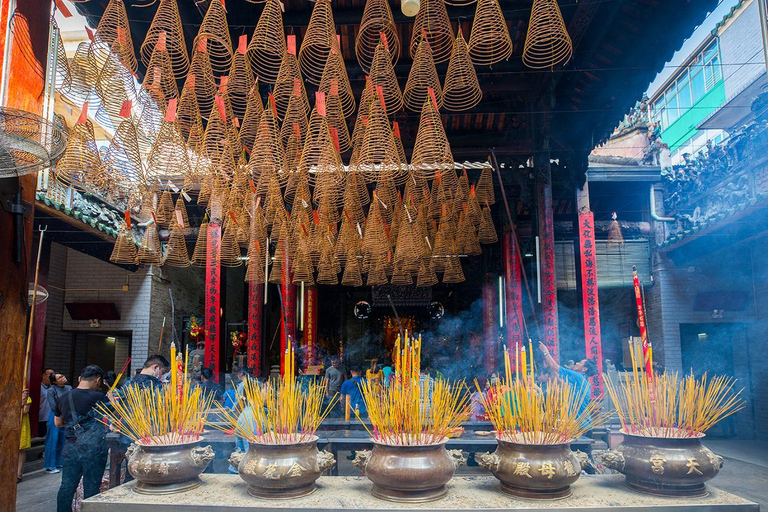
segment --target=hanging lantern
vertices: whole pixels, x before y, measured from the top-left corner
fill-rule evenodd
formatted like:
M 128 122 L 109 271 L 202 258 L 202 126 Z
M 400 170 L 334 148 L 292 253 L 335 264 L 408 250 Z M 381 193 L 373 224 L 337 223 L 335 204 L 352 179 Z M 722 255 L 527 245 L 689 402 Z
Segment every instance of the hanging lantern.
M 401 5 L 401 10 L 404 15 L 409 17 L 413 17 L 417 15 L 419 11 L 420 5 L 420 0 L 402 0 Z

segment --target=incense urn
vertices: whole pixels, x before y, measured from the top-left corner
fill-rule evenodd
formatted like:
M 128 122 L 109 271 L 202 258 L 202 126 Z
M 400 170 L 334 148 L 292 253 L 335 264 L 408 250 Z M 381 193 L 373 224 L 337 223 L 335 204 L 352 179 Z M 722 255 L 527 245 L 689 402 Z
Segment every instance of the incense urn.
M 585 453 L 571 450 L 569 443 L 553 444 L 526 444 L 497 439 L 498 443 L 496 451 L 492 454 L 486 452 L 476 457 L 480 466 L 490 471 L 501 483 L 500 489 L 503 493 L 519 497 L 537 499 L 560 499 L 571 495 L 570 485 L 578 479 L 582 469 L 589 464 L 589 458 Z
M 331 452 L 317 450 L 317 437 L 313 436 L 309 441 L 283 444 L 272 444 L 249 442 L 249 450 L 245 452 L 234 452 L 229 459 L 230 464 L 238 468 L 239 475 L 248 485 L 248 493 L 256 498 L 273 499 L 288 499 L 309 495 L 316 490 L 316 481 L 324 471 L 331 468 L 336 462 Z
M 200 475 L 214 458 L 215 454 L 211 446 L 198 446 L 199 440 L 191 442 L 171 445 L 149 445 L 134 443 L 126 451 L 127 466 L 128 470 L 137 482 L 134 487 L 135 492 L 143 494 L 171 494 L 191 490 L 201 485 Z
M 603 454 L 603 466 L 613 469 L 625 475 L 627 486 L 640 492 L 664 496 L 705 496 L 707 492 L 704 483 L 717 475 L 723 464 L 723 458 L 702 445 L 701 441 L 705 434 L 683 438 L 642 436 L 629 434 L 622 430 L 625 439 L 613 450 Z
M 394 445 L 382 443 L 372 440 L 373 450 L 358 451 L 353 464 L 364 471 L 365 475 L 373 482 L 372 495 L 383 500 L 406 503 L 422 503 L 438 500 L 447 494 L 446 484 L 450 481 L 456 470 L 465 460 L 460 450 L 446 450 L 446 438 L 442 442 L 428 445 Z

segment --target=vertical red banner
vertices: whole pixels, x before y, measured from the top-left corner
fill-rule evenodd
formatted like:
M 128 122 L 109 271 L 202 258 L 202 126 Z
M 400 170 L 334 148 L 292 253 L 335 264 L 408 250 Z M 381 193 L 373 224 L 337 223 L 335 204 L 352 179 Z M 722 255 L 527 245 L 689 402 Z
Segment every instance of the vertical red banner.
M 506 342 L 511 354 L 515 354 L 515 347 L 519 348 L 525 345 L 524 335 L 521 282 L 521 263 L 518 254 L 518 241 L 515 232 L 510 229 L 503 233 L 502 243 L 505 284 L 505 301 L 506 309 L 505 314 Z
M 591 384 L 592 398 L 602 397 L 603 391 L 601 335 L 598 293 L 598 281 L 595 248 L 594 223 L 593 213 L 589 211 L 579 212 L 578 220 L 579 224 L 579 236 L 583 301 L 583 311 L 586 357 L 595 361 L 599 372 L 590 378 Z
M 318 336 L 317 332 L 318 326 L 318 288 L 314 286 L 305 287 L 305 324 L 303 341 L 304 365 L 304 369 L 315 364 L 317 357 L 317 342 Z
M 293 279 L 293 274 L 290 269 L 290 262 L 287 248 L 287 244 L 283 241 L 284 247 L 284 259 L 282 267 L 281 294 L 282 299 L 281 338 L 281 375 L 284 375 L 285 369 L 285 360 L 284 356 L 288 343 L 295 344 L 296 332 L 295 318 L 296 314 L 296 292 L 295 287 L 292 283 Z
M 498 343 L 498 297 L 496 278 L 497 277 L 489 273 L 485 275 L 482 289 L 483 307 L 484 345 L 484 365 L 486 374 L 490 376 L 497 369 Z
M 262 331 L 263 311 L 263 301 L 264 295 L 263 288 L 264 284 L 249 283 L 248 314 L 248 334 L 247 357 L 248 362 L 247 366 L 253 371 L 255 376 L 260 375 L 261 361 Z
M 220 327 L 220 261 L 221 223 L 209 223 L 207 233 L 207 247 L 205 293 L 205 366 L 211 368 L 214 373 L 214 378 L 217 382 L 219 378 L 219 362 L 220 358 L 219 349 Z
M 539 182 L 538 187 L 538 197 L 539 201 L 538 216 L 541 256 L 540 268 L 541 276 L 541 289 L 543 332 L 543 342 L 555 360 L 559 362 L 558 331 L 558 318 L 557 295 L 555 272 L 554 239 L 554 231 L 552 197 L 552 191 L 551 184 Z

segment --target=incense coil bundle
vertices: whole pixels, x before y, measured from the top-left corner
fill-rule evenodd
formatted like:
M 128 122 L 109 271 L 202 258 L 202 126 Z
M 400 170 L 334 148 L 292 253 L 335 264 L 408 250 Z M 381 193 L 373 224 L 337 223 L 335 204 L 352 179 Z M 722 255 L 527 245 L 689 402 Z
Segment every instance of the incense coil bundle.
M 207 259 L 207 234 L 208 222 L 204 220 L 199 227 L 198 234 L 191 259 L 190 264 L 195 267 L 204 268 L 206 267 Z
M 401 45 L 399 37 L 399 33 L 392 14 L 388 0 L 367 0 L 355 43 L 355 52 L 359 65 L 366 74 L 370 71 L 375 55 L 376 49 L 381 39 L 382 32 L 387 40 L 391 50 L 390 56 L 393 67 L 399 58 Z
M 391 284 L 399 286 L 413 286 L 413 278 L 411 272 L 409 272 L 404 263 L 396 260 L 394 266 L 394 270 L 391 279 Z
M 161 109 L 165 109 L 168 101 L 178 97 L 179 93 L 176 78 L 173 73 L 172 65 L 165 41 L 165 33 L 161 33 L 159 41 L 153 51 L 139 94 L 145 104 L 150 99 L 156 102 Z
M 333 46 L 329 54 L 318 87 L 319 91 L 325 93 L 327 97 L 335 91 L 339 95 L 345 117 L 353 115 L 356 109 L 356 104 L 352 89 L 349 80 L 343 56 L 338 46 Z
M 410 44 L 410 56 L 415 59 L 419 44 L 423 37 L 427 39 L 431 48 L 433 58 L 435 63 L 440 63 L 448 61 L 452 52 L 454 40 L 451 24 L 445 5 L 444 0 L 421 0 L 419 11 L 415 19 Z
M 165 189 L 161 194 L 155 211 L 155 220 L 159 227 L 170 227 L 176 222 L 174 214 L 174 205 L 170 190 Z
M 454 170 L 454 162 L 449 143 L 443 127 L 441 118 L 436 103 L 431 99 L 424 102 L 411 160 L 412 173 L 423 179 L 433 179 L 436 175 L 440 175 L 443 170 Z
M 255 82 L 249 61 L 245 53 L 247 50 L 243 41 L 235 52 L 229 72 L 229 78 L 227 86 L 227 92 L 232 108 L 234 116 L 240 119 L 244 118 L 247 109 L 251 91 Z M 246 36 L 241 36 L 242 41 Z
M 368 272 L 366 280 L 366 286 L 376 286 L 388 284 L 388 280 L 386 272 L 386 257 L 380 257 L 375 258 Z
M 231 66 L 232 56 L 232 46 L 226 14 L 223 0 L 212 0 L 204 17 L 194 41 L 193 45 L 197 46 L 200 41 L 204 39 L 207 44 L 207 50 L 213 70 L 217 73 L 225 74 Z
M 120 228 L 120 229 L 110 257 L 110 261 L 116 264 L 128 265 L 132 265 L 136 263 L 137 252 L 135 243 L 131 231 L 124 223 Z
M 123 65 L 133 73 L 137 72 L 137 62 L 134 52 L 130 29 L 125 6 L 122 0 L 110 0 L 100 19 L 89 50 L 90 54 L 97 64 L 97 70 L 101 68 L 110 54 L 115 55 Z
M 573 54 L 573 46 L 556 0 L 534 0 L 522 57 L 523 63 L 531 69 L 544 69 L 567 63 Z
M 284 145 L 287 147 L 288 143 L 292 136 L 299 145 L 303 145 L 304 141 L 304 134 L 307 132 L 309 124 L 307 117 L 307 109 L 305 103 L 306 99 L 301 96 L 300 91 L 297 91 L 297 87 L 294 87 L 294 92 L 289 99 L 288 104 L 280 131 L 280 137 Z M 299 92 L 299 94 L 294 93 Z
M 181 225 L 184 229 L 184 235 L 190 234 L 191 228 L 187 212 L 182 193 L 176 201 L 174 209 L 174 222 L 178 223 L 179 216 L 181 219 Z
M 189 162 L 186 146 L 178 126 L 175 121 L 170 121 L 166 118 L 147 158 L 147 183 L 151 183 L 159 179 L 164 183 L 168 178 L 177 177 L 185 178 L 190 175 L 192 170 Z M 175 109 L 175 104 L 168 110 Z
M 483 215 L 480 227 L 478 231 L 478 241 L 482 244 L 493 244 L 497 242 L 498 238 L 490 208 L 487 205 L 482 208 L 482 215 Z
M 347 265 L 349 254 L 353 253 L 355 257 L 359 254 L 361 238 L 358 232 L 358 228 L 359 224 L 355 224 L 349 215 L 344 212 L 341 222 L 341 226 L 335 242 L 334 250 L 335 258 L 343 265 Z
M 306 113 L 310 110 L 305 87 L 300 68 L 296 56 L 286 51 L 273 91 L 273 95 L 278 117 L 282 120 L 285 116 L 290 98 L 295 95 L 299 96 Z
M 156 223 L 150 223 L 145 229 L 144 237 L 139 247 L 137 258 L 138 265 L 162 265 L 163 261 L 162 247 L 159 238 L 157 227 Z
M 237 224 L 234 218 L 228 218 L 224 224 L 220 247 L 220 264 L 224 267 L 237 267 L 243 264 L 240 247 L 237 238 Z
M 313 267 L 308 255 L 307 240 L 303 240 L 297 243 L 297 250 L 292 262 L 292 266 L 291 268 L 293 272 L 292 279 L 292 283 L 295 284 L 303 283 L 310 286 L 315 284 Z
M 351 140 L 340 96 L 337 94 L 326 95 L 326 108 L 329 127 L 336 131 L 335 141 L 339 142 L 337 150 L 342 153 L 348 151 L 352 146 Z
M 492 175 L 492 171 L 490 166 L 484 166 L 475 188 L 475 197 L 480 204 L 491 205 L 496 203 L 494 187 Z
M 277 174 L 285 169 L 285 158 L 278 128 L 277 120 L 272 109 L 266 109 L 262 114 L 258 133 L 251 152 L 251 157 L 248 163 L 248 172 L 255 179 L 257 196 L 267 194 L 271 178 L 286 180 L 287 176 Z
M 257 81 L 252 86 L 249 92 L 245 114 L 242 121 L 239 133 L 241 143 L 249 152 L 252 148 L 258 132 L 258 127 L 263 110 L 264 110 Z
M 134 104 L 138 98 L 134 84 L 134 77 L 130 72 L 114 55 L 110 55 L 103 66 L 97 80 L 95 90 L 100 99 L 99 107 L 95 115 L 96 119 L 103 123 L 114 126 L 120 122 L 121 112 L 127 100 Z
M 166 253 L 163 265 L 173 267 L 185 268 L 191 266 L 184 233 L 184 227 L 178 224 L 174 218 L 171 223 L 169 239 L 166 245 Z
M 96 144 L 92 122 L 84 117 L 87 110 L 87 104 L 85 104 L 80 118 L 70 131 L 65 151 L 55 167 L 55 176 L 58 181 L 65 185 L 85 184 L 90 175 L 100 174 L 101 162 L 100 155 Z
M 339 51 L 338 41 L 336 36 L 334 19 L 330 0 L 316 0 L 312 12 L 311 17 L 302 41 L 298 56 L 302 71 L 307 80 L 314 85 L 319 85 L 327 62 L 332 49 Z
M 357 171 L 350 171 L 345 183 L 344 198 L 344 214 L 354 221 L 360 223 L 364 222 L 365 216 L 362 205 L 370 203 L 370 198 L 368 195 L 368 191 L 364 180 Z M 361 184 L 363 192 L 361 193 Z
M 245 281 L 254 284 L 262 284 L 266 282 L 265 267 L 265 258 L 263 250 L 263 243 L 257 238 L 251 237 L 248 247 L 247 255 L 248 259 L 247 263 L 247 267 L 245 275 Z
M 319 262 L 317 268 L 317 274 L 316 283 L 326 285 L 336 285 L 339 283 L 338 274 L 340 269 L 337 266 L 339 261 L 334 258 L 333 247 L 332 245 L 325 245 L 322 250 Z
M 478 0 L 468 45 L 469 55 L 474 65 L 492 65 L 510 57 L 513 50 L 513 45 L 509 33 L 508 27 L 500 6 L 498 0 Z
M 443 275 L 442 282 L 446 284 L 455 284 L 463 282 L 466 280 L 459 257 L 456 255 L 452 255 L 447 258 L 445 270 Z
M 247 50 L 247 54 L 251 62 L 251 66 L 260 81 L 269 84 L 274 84 L 277 79 L 286 49 L 285 37 L 280 0 L 267 0 L 256 26 Z
M 386 174 L 390 175 L 399 170 L 399 156 L 386 114 L 381 103 L 381 97 L 371 103 L 368 120 L 357 161 L 357 170 L 363 174 L 368 182 L 377 181 L 379 176 Z
M 467 44 L 460 29 L 456 38 L 446 74 L 442 98 L 444 107 L 451 111 L 463 111 L 471 109 L 482 100 L 483 94 L 477 76 L 476 71 L 472 63 Z
M 207 42 L 204 40 L 200 40 L 193 51 L 189 72 L 187 76 L 187 81 L 194 75 L 194 89 L 201 115 L 205 116 L 210 112 L 213 107 L 217 88 L 207 48 Z
M 178 7 L 177 0 L 160 0 L 158 7 L 140 49 L 142 63 L 149 68 L 149 64 L 154 49 L 162 32 L 166 33 L 166 45 L 172 65 L 173 74 L 178 79 L 182 79 L 186 76 L 190 66 L 190 62 Z
M 454 238 L 455 228 L 449 216 L 444 214 L 440 220 L 439 227 L 434 239 L 433 249 L 434 267 L 437 272 L 443 272 L 447 267 L 447 259 L 455 254 L 454 245 L 455 247 Z
M 429 98 L 428 88 L 431 88 L 434 92 L 438 106 L 442 105 L 442 98 L 443 94 L 439 76 L 436 69 L 431 50 L 430 45 L 426 38 L 422 38 L 418 45 L 411 69 L 403 92 L 403 99 L 406 107 L 413 112 L 421 112 L 425 101 Z
M 227 176 L 231 174 L 231 170 L 234 166 L 233 144 L 230 138 L 232 133 L 229 129 L 226 118 L 227 114 L 223 98 L 217 95 L 216 100 L 216 105 L 212 108 L 208 117 L 206 128 L 201 148 L 201 152 L 209 158 L 211 162 L 211 169 L 214 174 L 224 171 Z
M 381 39 L 376 48 L 370 72 L 370 82 L 373 87 L 373 91 L 376 91 L 376 87 L 381 87 L 384 101 L 384 106 L 388 115 L 392 114 L 399 111 L 403 108 L 403 97 L 391 59 L 390 52 L 384 39 Z M 376 93 L 371 93 L 374 98 Z
M 94 61 L 90 56 L 90 42 L 81 42 L 78 45 L 74 55 L 70 62 L 70 85 L 67 91 L 68 96 L 74 101 L 79 102 L 89 101 L 98 98 L 94 90 L 98 81 L 99 70 Z
M 360 266 L 357 254 L 352 250 L 350 250 L 347 255 L 341 282 L 342 286 L 360 287 L 363 286 L 363 281 L 361 273 Z
M 135 126 L 130 118 L 126 118 L 120 124 L 117 129 L 103 158 L 103 166 L 106 174 L 116 176 L 122 176 L 129 182 L 135 183 L 142 182 L 145 178 L 145 172 L 138 142 L 138 137 Z
M 416 286 L 419 287 L 430 287 L 435 285 L 439 282 L 435 271 L 431 256 L 426 258 L 422 258 L 419 267 Z
M 340 156 L 335 148 L 326 117 L 318 114 L 317 109 L 313 109 L 310 119 L 308 131 L 298 167 L 299 172 L 311 172 L 310 178 L 310 184 L 314 184 L 319 174 L 332 174 L 340 183 L 344 175 L 345 168 Z
M 189 75 L 185 83 L 178 103 L 177 116 L 177 122 L 182 135 L 189 148 L 195 150 L 201 144 L 204 133 L 204 128 L 196 90 L 196 75 Z
M 466 212 L 461 212 L 458 224 L 458 232 L 456 240 L 457 248 L 457 252 L 472 256 L 480 255 L 482 252 L 475 229 L 471 220 Z
M 313 194 L 313 202 L 318 205 L 324 205 L 328 208 L 338 209 L 343 203 L 343 195 L 340 193 L 343 186 L 344 174 L 331 171 L 319 172 L 315 180 Z M 338 154 L 334 149 L 333 153 Z M 323 159 L 319 160 L 322 164 Z M 329 157 L 327 160 L 332 161 Z
M 298 180 L 302 173 L 298 173 L 298 165 L 301 159 L 301 153 L 303 146 L 303 144 L 299 137 L 293 132 L 287 141 L 285 149 L 286 173 L 288 174 L 288 178 L 286 184 L 285 196 L 286 202 L 290 202 L 290 195 L 295 188 L 296 181 Z M 305 175 L 303 179 L 307 179 Z

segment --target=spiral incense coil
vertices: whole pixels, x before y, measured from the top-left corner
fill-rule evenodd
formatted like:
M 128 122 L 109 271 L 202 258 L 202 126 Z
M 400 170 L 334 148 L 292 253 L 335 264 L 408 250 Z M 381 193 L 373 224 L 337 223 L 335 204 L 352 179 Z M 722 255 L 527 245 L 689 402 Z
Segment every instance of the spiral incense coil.
M 465 281 L 466 280 L 459 257 L 457 256 L 451 256 L 447 258 L 446 267 L 443 275 L 442 282 L 446 284 L 457 284 Z
M 188 177 L 191 173 L 191 168 L 188 157 L 186 145 L 175 121 L 165 120 L 147 159 L 147 182 L 152 183 L 159 179 L 164 183 L 169 177 Z
M 444 0 L 444 4 L 454 7 L 465 7 L 473 4 L 478 1 L 476 0 Z
M 190 75 L 185 82 L 178 104 L 177 115 L 177 122 L 180 130 L 189 148 L 194 150 L 201 144 L 204 132 L 202 117 L 197 97 L 196 86 L 196 79 L 195 75 Z
M 513 45 L 509 33 L 508 27 L 500 6 L 498 0 L 478 0 L 468 45 L 469 55 L 474 65 L 485 65 L 489 66 L 509 58 L 513 50 Z
M 260 81 L 269 84 L 274 84 L 278 76 L 286 49 L 286 41 L 283 24 L 280 0 L 266 0 L 263 10 L 258 21 L 247 50 L 247 54 L 250 60 L 252 68 Z
M 206 268 L 207 256 L 207 232 L 208 222 L 203 221 L 199 227 L 198 234 L 190 262 L 193 267 Z
M 150 223 L 145 229 L 144 237 L 139 247 L 137 256 L 137 260 L 140 265 L 162 265 L 163 261 L 162 247 L 159 238 L 157 226 L 155 223 Z
M 184 268 L 191 265 L 184 233 L 184 228 L 177 223 L 174 218 L 171 228 L 168 241 L 166 245 L 166 249 L 165 258 L 163 264 L 164 266 Z
M 411 165 L 413 172 L 423 179 L 432 179 L 444 169 L 454 169 L 453 158 L 448 140 L 442 125 L 442 121 L 434 101 L 430 99 L 424 102 L 418 130 L 411 159 Z
M 155 14 L 140 49 L 142 63 L 148 67 L 155 47 L 162 32 L 166 32 L 166 43 L 171 62 L 174 75 L 177 79 L 182 79 L 186 76 L 190 66 L 190 62 L 178 7 L 177 0 L 160 0 Z
M 114 55 L 110 55 L 102 68 L 97 81 L 95 90 L 100 99 L 99 107 L 95 115 L 96 119 L 102 123 L 115 126 L 121 122 L 121 113 L 126 101 L 136 104 L 137 96 L 133 76 Z
M 567 63 L 571 58 L 573 51 L 573 46 L 558 5 L 557 0 L 534 0 L 522 57 L 523 63 L 531 69 L 544 69 Z
M 432 258 L 422 258 L 419 268 L 418 273 L 416 287 L 430 287 L 438 284 L 438 279 L 432 262 Z
M 478 239 L 481 244 L 495 244 L 498 240 L 498 236 L 494 224 L 491 211 L 487 205 L 482 208 L 482 219 L 478 233 Z
M 74 101 L 79 102 L 84 102 L 95 98 L 96 94 L 94 90 L 98 81 L 99 71 L 95 62 L 89 56 L 91 42 L 81 42 L 78 45 L 74 55 L 70 62 L 70 85 L 67 91 L 68 96 Z
M 338 46 L 332 47 L 327 59 L 318 88 L 319 92 L 323 92 L 328 96 L 336 92 L 340 97 L 345 117 L 353 115 L 356 109 L 356 104 L 352 89 L 349 80 L 343 56 Z
M 140 97 L 144 102 L 148 100 L 147 95 L 164 109 L 169 99 L 178 98 L 179 94 L 176 78 L 173 73 L 172 65 L 165 41 L 165 34 L 161 32 L 160 40 L 154 49 L 142 85 L 140 92 Z
M 136 263 L 137 252 L 135 243 L 131 231 L 124 223 L 120 228 L 120 229 L 110 257 L 110 261 L 116 264 L 128 265 L 132 265 Z
M 393 121 L 393 130 L 394 140 L 397 151 L 401 171 L 395 176 L 395 183 L 402 186 L 408 179 L 409 174 L 408 169 L 408 162 L 402 142 L 399 126 L 399 123 Z
M 482 100 L 483 94 L 473 65 L 469 54 L 467 44 L 463 37 L 461 30 L 459 30 L 454 45 L 445 78 L 442 98 L 444 107 L 451 111 L 464 111 L 469 110 L 475 106 Z
M 89 176 L 95 176 L 101 174 L 101 161 L 94 134 L 92 122 L 81 114 L 81 118 L 70 130 L 66 148 L 55 168 L 55 175 L 57 180 L 66 186 L 84 184 L 89 180 Z
M 302 101 L 306 113 L 310 111 L 309 103 L 307 96 L 305 87 L 298 61 L 295 55 L 286 52 L 280 70 L 279 74 L 274 86 L 273 94 L 279 118 L 284 119 L 291 96 L 298 95 Z
M 381 39 L 381 34 L 384 34 L 390 47 L 390 56 L 392 65 L 396 64 L 400 56 L 401 46 L 398 29 L 394 21 L 388 0 L 367 0 L 355 43 L 355 53 L 359 64 L 365 73 L 369 72 L 375 56 L 376 49 Z
M 326 285 L 337 285 L 339 282 L 337 269 L 333 262 L 339 263 L 333 256 L 332 246 L 327 246 L 323 248 L 317 268 L 317 276 L 316 283 Z
M 413 278 L 410 271 L 409 271 L 404 262 L 396 260 L 394 267 L 394 271 L 391 280 L 391 285 L 406 286 L 413 286 Z
M 229 79 L 227 89 L 228 94 L 233 110 L 234 116 L 242 120 L 247 109 L 250 92 L 255 82 L 249 61 L 246 55 L 246 44 L 242 41 L 238 48 L 233 57 L 232 63 L 229 73 Z M 245 36 L 241 36 L 241 40 L 244 41 Z
M 277 177 L 279 172 L 285 170 L 285 158 L 278 128 L 278 123 L 271 108 L 267 108 L 262 114 L 257 136 L 254 143 L 248 165 L 248 171 L 257 184 L 257 195 L 267 194 L 270 184 L 269 180 L 273 177 Z M 281 179 L 286 180 L 288 176 L 282 176 Z
M 492 170 L 488 165 L 482 168 L 481 174 L 475 187 L 475 196 L 477 201 L 482 205 L 492 205 L 496 203 L 492 174 Z
M 308 128 L 307 109 L 304 103 L 305 99 L 300 94 L 292 94 L 289 100 L 287 108 L 283 119 L 283 123 L 280 131 L 283 144 L 287 147 L 289 140 L 293 136 L 299 144 L 303 144 L 305 135 Z M 293 92 L 297 92 L 295 88 Z
M 354 251 L 350 250 L 347 255 L 346 262 L 341 282 L 342 286 L 346 286 L 359 287 L 363 286 L 363 282 L 358 258 Z
M 239 133 L 242 146 L 249 151 L 252 149 L 255 139 L 258 133 L 258 127 L 261 116 L 264 110 L 262 101 L 258 86 L 258 83 L 254 83 L 249 93 L 245 114 L 242 121 Z
M 231 41 L 225 8 L 222 0 L 212 0 L 204 17 L 194 41 L 194 46 L 197 46 L 200 41 L 205 39 L 207 43 L 207 49 L 212 67 L 215 73 L 225 74 L 230 68 L 233 54 Z
M 482 252 L 478 238 L 474 227 L 472 221 L 467 213 L 461 212 L 458 225 L 457 246 L 458 252 L 472 256 L 480 255 Z
M 302 41 L 298 56 L 303 74 L 309 82 L 315 85 L 319 85 L 329 55 L 332 49 L 340 50 L 335 30 L 335 24 L 330 0 L 316 0 L 312 12 L 311 17 Z
M 218 172 L 221 165 L 234 166 L 234 157 L 232 151 L 233 146 L 230 138 L 232 134 L 227 124 L 226 117 L 226 106 L 222 97 L 217 95 L 216 103 L 209 113 L 201 151 L 210 159 L 213 172 Z
M 346 121 L 340 96 L 337 94 L 326 95 L 326 108 L 329 127 L 336 131 L 335 142 L 338 142 L 338 151 L 343 153 L 351 149 L 352 145 L 350 136 Z
M 169 190 L 165 190 L 160 195 L 158 203 L 155 212 L 155 220 L 160 228 L 168 227 L 172 226 L 172 222 L 175 222 L 173 199 Z
M 202 116 L 205 118 L 214 106 L 214 99 L 217 91 L 216 82 L 214 77 L 209 55 L 207 51 L 207 42 L 201 39 L 193 51 L 192 58 L 187 80 L 192 76 L 195 76 L 194 83 L 194 88 L 197 98 L 198 105 Z
M 307 242 L 305 241 L 298 244 L 298 249 L 293 259 L 292 264 L 293 276 L 292 283 L 297 285 L 303 282 L 305 284 L 310 286 L 315 284 L 314 277 L 314 272 L 312 264 L 307 254 Z
M 265 259 L 263 249 L 266 240 L 253 239 L 249 242 L 247 254 L 248 258 L 245 276 L 245 281 L 254 284 L 263 284 L 266 280 L 264 263 Z
M 164 112 L 160 110 L 154 101 L 149 101 L 140 105 L 140 112 L 135 123 L 136 128 L 139 139 L 139 148 L 143 154 L 148 154 L 151 150 L 161 129 L 164 117 Z
M 298 167 L 300 172 L 311 172 L 310 184 L 314 184 L 319 173 L 334 175 L 340 181 L 343 177 L 345 170 L 344 165 L 338 152 L 336 151 L 326 117 L 318 114 L 317 109 L 313 109 L 310 119 L 308 132 Z
M 129 118 L 125 118 L 120 124 L 117 129 L 103 158 L 103 164 L 104 170 L 107 175 L 122 176 L 126 181 L 135 183 L 142 182 L 145 177 L 145 173 L 138 142 L 138 137 L 135 126 Z
M 390 57 L 390 53 L 385 42 L 386 40 L 382 39 L 377 46 L 370 72 L 370 82 L 375 92 L 376 87 L 381 87 L 384 100 L 384 104 L 387 115 L 391 115 L 403 109 L 403 99 L 402 94 L 394 68 Z
M 358 111 L 353 129 L 351 140 L 352 140 L 353 152 L 350 158 L 349 165 L 350 169 L 356 169 L 359 158 L 359 151 L 361 147 L 368 121 L 368 116 L 370 109 L 371 102 L 374 98 L 373 89 L 370 83 L 369 77 L 366 77 L 366 86 L 363 90 L 358 106 Z
M 58 91 L 67 91 L 71 86 L 72 78 L 66 51 L 63 41 L 61 37 L 61 32 L 57 31 L 57 43 L 56 51 L 57 55 L 56 66 L 56 76 L 55 89 Z M 55 20 L 53 22 L 55 26 Z
M 241 252 L 237 237 L 237 224 L 235 219 L 229 217 L 224 224 L 220 247 L 220 264 L 224 267 L 237 267 L 242 265 Z
M 384 285 L 388 283 L 386 272 L 386 257 L 378 257 L 373 262 L 366 278 L 366 286 L 375 286 Z
M 126 68 L 135 73 L 138 69 L 125 6 L 122 0 L 110 0 L 99 22 L 90 47 L 90 53 L 97 63 L 97 69 L 101 69 L 110 53 L 116 55 Z
M 435 67 L 431 49 L 427 39 L 422 38 L 418 46 L 408 78 L 407 82 L 403 91 L 403 99 L 406 106 L 409 110 L 420 113 L 423 107 L 424 103 L 429 97 L 428 88 L 432 88 L 436 97 L 438 106 L 442 106 L 442 98 L 443 94 L 439 76 Z
M 399 170 L 400 159 L 387 116 L 383 108 L 380 97 L 371 103 L 368 120 L 360 150 L 357 169 L 362 172 L 368 182 L 377 181 L 379 176 L 383 174 L 391 175 Z
M 419 11 L 415 19 L 410 44 L 410 56 L 415 59 L 419 44 L 425 34 L 431 48 L 433 58 L 435 63 L 440 63 L 448 61 L 452 52 L 454 40 L 451 24 L 445 5 L 444 0 L 421 0 Z

